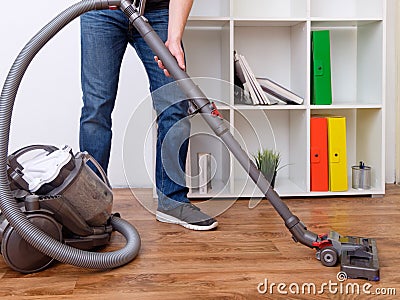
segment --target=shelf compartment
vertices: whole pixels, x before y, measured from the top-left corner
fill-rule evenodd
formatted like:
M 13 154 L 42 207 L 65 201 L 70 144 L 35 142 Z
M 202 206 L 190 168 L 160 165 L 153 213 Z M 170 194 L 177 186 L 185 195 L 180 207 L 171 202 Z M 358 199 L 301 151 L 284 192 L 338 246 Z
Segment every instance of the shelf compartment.
M 191 16 L 200 16 L 205 17 L 203 16 L 212 17 L 229 17 L 230 15 L 230 0 L 202 0 L 200 1 L 194 1 L 190 15 Z
M 384 70 L 383 26 L 382 21 L 366 21 L 362 22 L 350 21 L 313 21 L 311 24 L 311 30 L 330 30 L 331 58 L 332 98 L 332 104 L 341 105 L 379 105 L 383 103 L 383 93 L 382 86 Z
M 279 189 L 281 193 L 291 193 L 292 189 L 279 182 L 291 182 L 297 187 L 292 187 L 296 190 L 307 191 L 307 146 L 304 142 L 307 138 L 307 110 L 236 110 L 234 113 L 234 135 L 245 152 L 252 158 L 256 154 L 259 149 L 272 149 L 280 152 L 281 158 L 281 169 L 277 172 L 276 185 Z M 235 159 L 233 159 L 233 172 L 235 180 L 234 187 L 235 191 L 242 190 L 248 190 L 248 186 L 254 186 L 247 174 Z M 237 183 L 245 183 L 245 186 L 237 186 Z M 250 182 L 246 183 L 249 178 Z
M 245 21 L 234 21 L 234 49 L 240 54 L 244 55 L 256 77 L 265 77 L 274 81 L 297 94 L 306 99 L 308 81 L 307 76 L 308 60 L 307 51 L 308 47 L 307 36 L 307 22 L 289 23 L 285 22 L 278 26 L 272 22 L 266 21 Z
M 369 18 L 383 18 L 384 14 L 383 0 L 334 0 L 336 1 L 328 0 L 311 0 L 310 17 L 312 18 L 319 17 L 317 18 L 338 19 L 343 19 L 354 18 L 358 19 Z
M 247 1 L 237 0 L 233 0 L 233 13 L 234 17 L 245 18 L 273 18 L 277 19 L 284 18 L 306 18 L 307 14 L 307 0 L 282 0 L 278 1 L 270 0 L 257 0 Z
M 203 197 L 212 195 L 217 196 L 225 195 L 231 191 L 230 182 L 231 167 L 230 157 L 230 153 L 224 143 L 216 136 L 212 130 L 204 120 L 200 114 L 193 116 L 191 123 L 192 124 L 190 142 L 186 172 L 188 176 L 187 180 L 187 184 L 190 190 L 191 196 Z M 198 179 L 198 173 L 199 175 L 197 152 L 210 153 L 212 157 L 211 162 L 211 182 L 212 188 L 208 194 L 199 194 L 198 189 L 199 184 Z M 229 126 L 229 110 L 221 110 L 220 112 L 226 121 L 226 125 Z
M 383 159 L 384 155 L 383 117 L 383 109 L 362 108 L 360 109 L 337 109 L 330 112 L 326 110 L 311 110 L 312 115 L 329 115 L 344 116 L 346 119 L 346 138 L 347 164 L 348 192 L 356 193 L 352 188 L 352 180 L 351 167 L 362 161 L 367 165 L 371 167 L 371 174 L 372 191 L 380 193 L 384 190 L 384 163 Z M 357 191 L 357 193 L 371 194 L 371 190 Z
M 187 71 L 191 77 L 204 77 L 215 78 L 230 82 L 229 73 L 230 64 L 233 59 L 233 53 L 230 55 L 230 22 L 218 20 L 218 21 L 209 21 L 198 21 L 202 26 L 190 26 L 184 31 L 183 42 L 185 50 Z M 190 21 L 189 24 L 192 22 L 198 22 L 196 21 Z

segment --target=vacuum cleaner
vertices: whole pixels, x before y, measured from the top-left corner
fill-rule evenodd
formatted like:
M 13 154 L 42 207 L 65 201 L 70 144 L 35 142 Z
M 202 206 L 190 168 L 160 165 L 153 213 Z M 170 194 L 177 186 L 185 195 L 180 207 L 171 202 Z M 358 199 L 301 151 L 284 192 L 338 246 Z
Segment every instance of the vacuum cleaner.
M 140 238 L 134 227 L 127 222 L 119 218 L 119 214 L 112 214 L 113 194 L 108 180 L 104 171 L 95 159 L 86 152 L 80 152 L 73 154 L 71 147 L 65 146 L 60 149 L 49 145 L 31 145 L 18 150 L 7 157 L 7 173 L 11 191 L 16 203 L 29 221 L 54 239 L 72 247 L 83 250 L 89 250 L 105 246 L 109 243 L 113 230 L 120 231 L 129 241 L 122 259 L 114 257 L 105 258 L 110 263 L 97 262 L 101 268 L 117 266 L 129 262 L 137 255 L 140 245 Z M 2 212 L 0 219 L 1 252 L 5 261 L 12 269 L 24 273 L 31 273 L 45 269 L 54 261 L 53 257 L 46 255 L 32 246 L 19 233 Z M 102 176 L 102 180 L 88 165 L 89 161 L 94 165 Z M 80 258 L 85 262 L 85 254 Z
M 6 263 L 13 269 L 22 273 L 30 273 L 43 270 L 55 260 L 61 262 L 84 268 L 107 269 L 118 267 L 131 262 L 138 254 L 141 243 L 140 237 L 135 227 L 120 217 L 119 213 L 112 213 L 113 195 L 105 173 L 100 166 L 89 154 L 82 152 L 74 154 L 69 146 L 59 148 L 47 145 L 34 145 L 25 147 L 8 156 L 9 135 L 12 111 L 17 91 L 27 67 L 42 47 L 60 30 L 71 21 L 85 12 L 95 9 L 109 8 L 108 1 L 84 1 L 70 7 L 60 14 L 37 33 L 26 45 L 18 55 L 11 68 L 4 84 L 0 98 L 0 225 L 1 253 Z M 109 243 L 113 230 L 121 233 L 126 240 L 125 246 L 118 250 L 109 252 L 95 252 Z M 101 180 L 88 165 L 89 161 L 103 175 Z
M 8 137 L 12 106 L 14 102 L 16 91 L 23 73 L 34 54 L 55 34 L 72 19 L 85 12 L 96 9 L 121 9 L 155 54 L 160 58 L 164 65 L 191 103 L 191 114 L 201 113 L 203 118 L 213 131 L 224 143 L 265 196 L 265 197 L 282 218 L 294 241 L 316 250 L 316 257 L 325 266 L 332 267 L 341 262 L 342 270 L 346 272 L 349 278 L 362 278 L 374 281 L 379 280 L 379 265 L 375 239 L 351 236 L 342 236 L 334 231 L 319 235 L 309 231 L 305 225 L 289 209 L 246 153 L 230 132 L 215 104 L 209 100 L 198 86 L 194 83 L 186 72 L 180 68 L 175 59 L 161 40 L 142 15 L 144 5 L 144 1 L 137 1 L 133 4 L 131 0 L 85 0 L 72 6 L 57 17 L 36 36 L 21 53 L 8 76 L 1 96 L 0 109 L 1 118 L 0 123 L 0 206 L 7 220 L 19 235 L 36 249 L 49 256 L 68 263 L 77 264 L 76 260 L 64 258 L 63 252 L 55 246 L 50 251 L 46 245 L 51 243 L 57 245 L 62 244 L 46 234 L 41 233 L 41 238 L 37 238 L 37 229 L 21 211 L 10 191 L 6 167 Z M 62 245 L 64 249 L 68 245 Z

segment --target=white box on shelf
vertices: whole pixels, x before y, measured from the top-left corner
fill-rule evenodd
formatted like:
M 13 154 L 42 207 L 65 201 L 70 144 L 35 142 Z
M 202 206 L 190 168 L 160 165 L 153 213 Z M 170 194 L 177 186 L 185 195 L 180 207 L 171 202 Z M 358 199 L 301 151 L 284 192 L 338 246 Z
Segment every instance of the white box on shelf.
M 211 153 L 198 152 L 197 155 L 198 166 L 199 174 L 198 173 L 199 181 L 199 194 L 205 194 L 209 193 L 212 188 L 211 181 Z

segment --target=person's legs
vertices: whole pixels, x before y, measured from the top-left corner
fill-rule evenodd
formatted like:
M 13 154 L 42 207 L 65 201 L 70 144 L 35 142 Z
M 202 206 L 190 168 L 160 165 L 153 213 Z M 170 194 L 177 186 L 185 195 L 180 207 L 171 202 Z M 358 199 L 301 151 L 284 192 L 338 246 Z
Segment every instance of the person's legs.
M 143 39 L 142 39 L 134 29 L 132 43 L 144 65 L 149 79 L 152 96 L 153 106 L 157 114 L 157 126 L 156 167 L 156 185 L 158 193 L 159 203 L 159 207 L 166 209 L 170 209 L 189 202 L 187 198 L 188 189 L 185 182 L 185 165 L 188 146 L 188 140 L 190 132 L 190 122 L 188 119 L 188 103 L 172 78 L 166 76 L 154 60 L 154 55 Z M 164 42 L 167 38 L 168 20 L 168 10 L 159 10 L 144 14 L 150 24 Z
M 111 127 L 112 123 L 111 116 L 114 106 L 118 85 L 121 62 L 128 42 L 128 35 L 129 23 L 121 11 L 101 10 L 103 11 L 91 11 L 81 16 L 81 81 L 83 96 L 83 104 L 80 121 L 80 135 L 79 139 L 81 151 L 86 151 L 95 158 L 106 172 L 108 167 L 111 145 L 112 134 Z
M 158 201 L 157 219 L 163 222 L 176 223 L 188 228 L 198 230 L 207 230 L 215 228 L 218 224 L 214 219 L 201 212 L 198 208 L 189 203 L 187 196 L 188 190 L 185 180 L 185 166 L 190 133 L 190 121 L 188 115 L 188 101 L 172 78 L 167 77 L 154 60 L 154 54 L 137 32 L 133 29 L 132 43 L 144 65 L 150 81 L 150 90 L 152 94 L 153 106 L 157 114 L 157 124 L 156 169 L 156 182 Z M 144 14 L 150 24 L 163 41 L 167 41 L 168 25 L 168 10 L 159 10 Z

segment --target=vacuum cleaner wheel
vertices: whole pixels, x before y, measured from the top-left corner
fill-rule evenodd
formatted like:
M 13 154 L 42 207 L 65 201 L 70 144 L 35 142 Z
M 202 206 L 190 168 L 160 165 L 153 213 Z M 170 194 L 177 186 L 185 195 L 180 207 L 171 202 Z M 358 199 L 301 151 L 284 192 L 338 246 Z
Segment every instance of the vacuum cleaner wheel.
M 338 255 L 334 247 L 329 246 L 322 249 L 320 254 L 321 258 L 320 257 L 321 262 L 324 266 L 331 267 L 335 266 L 337 264 L 338 260 Z
M 1 251 L 5 261 L 12 269 L 22 273 L 30 273 L 40 271 L 44 269 L 52 263 L 54 259 L 42 253 L 33 247 L 18 234 L 12 226 L 8 226 L 4 232 L 3 239 L 1 245 Z M 61 226 L 50 216 L 39 213 L 34 213 L 27 216 L 30 221 L 42 230 L 55 239 L 62 241 L 62 237 Z

